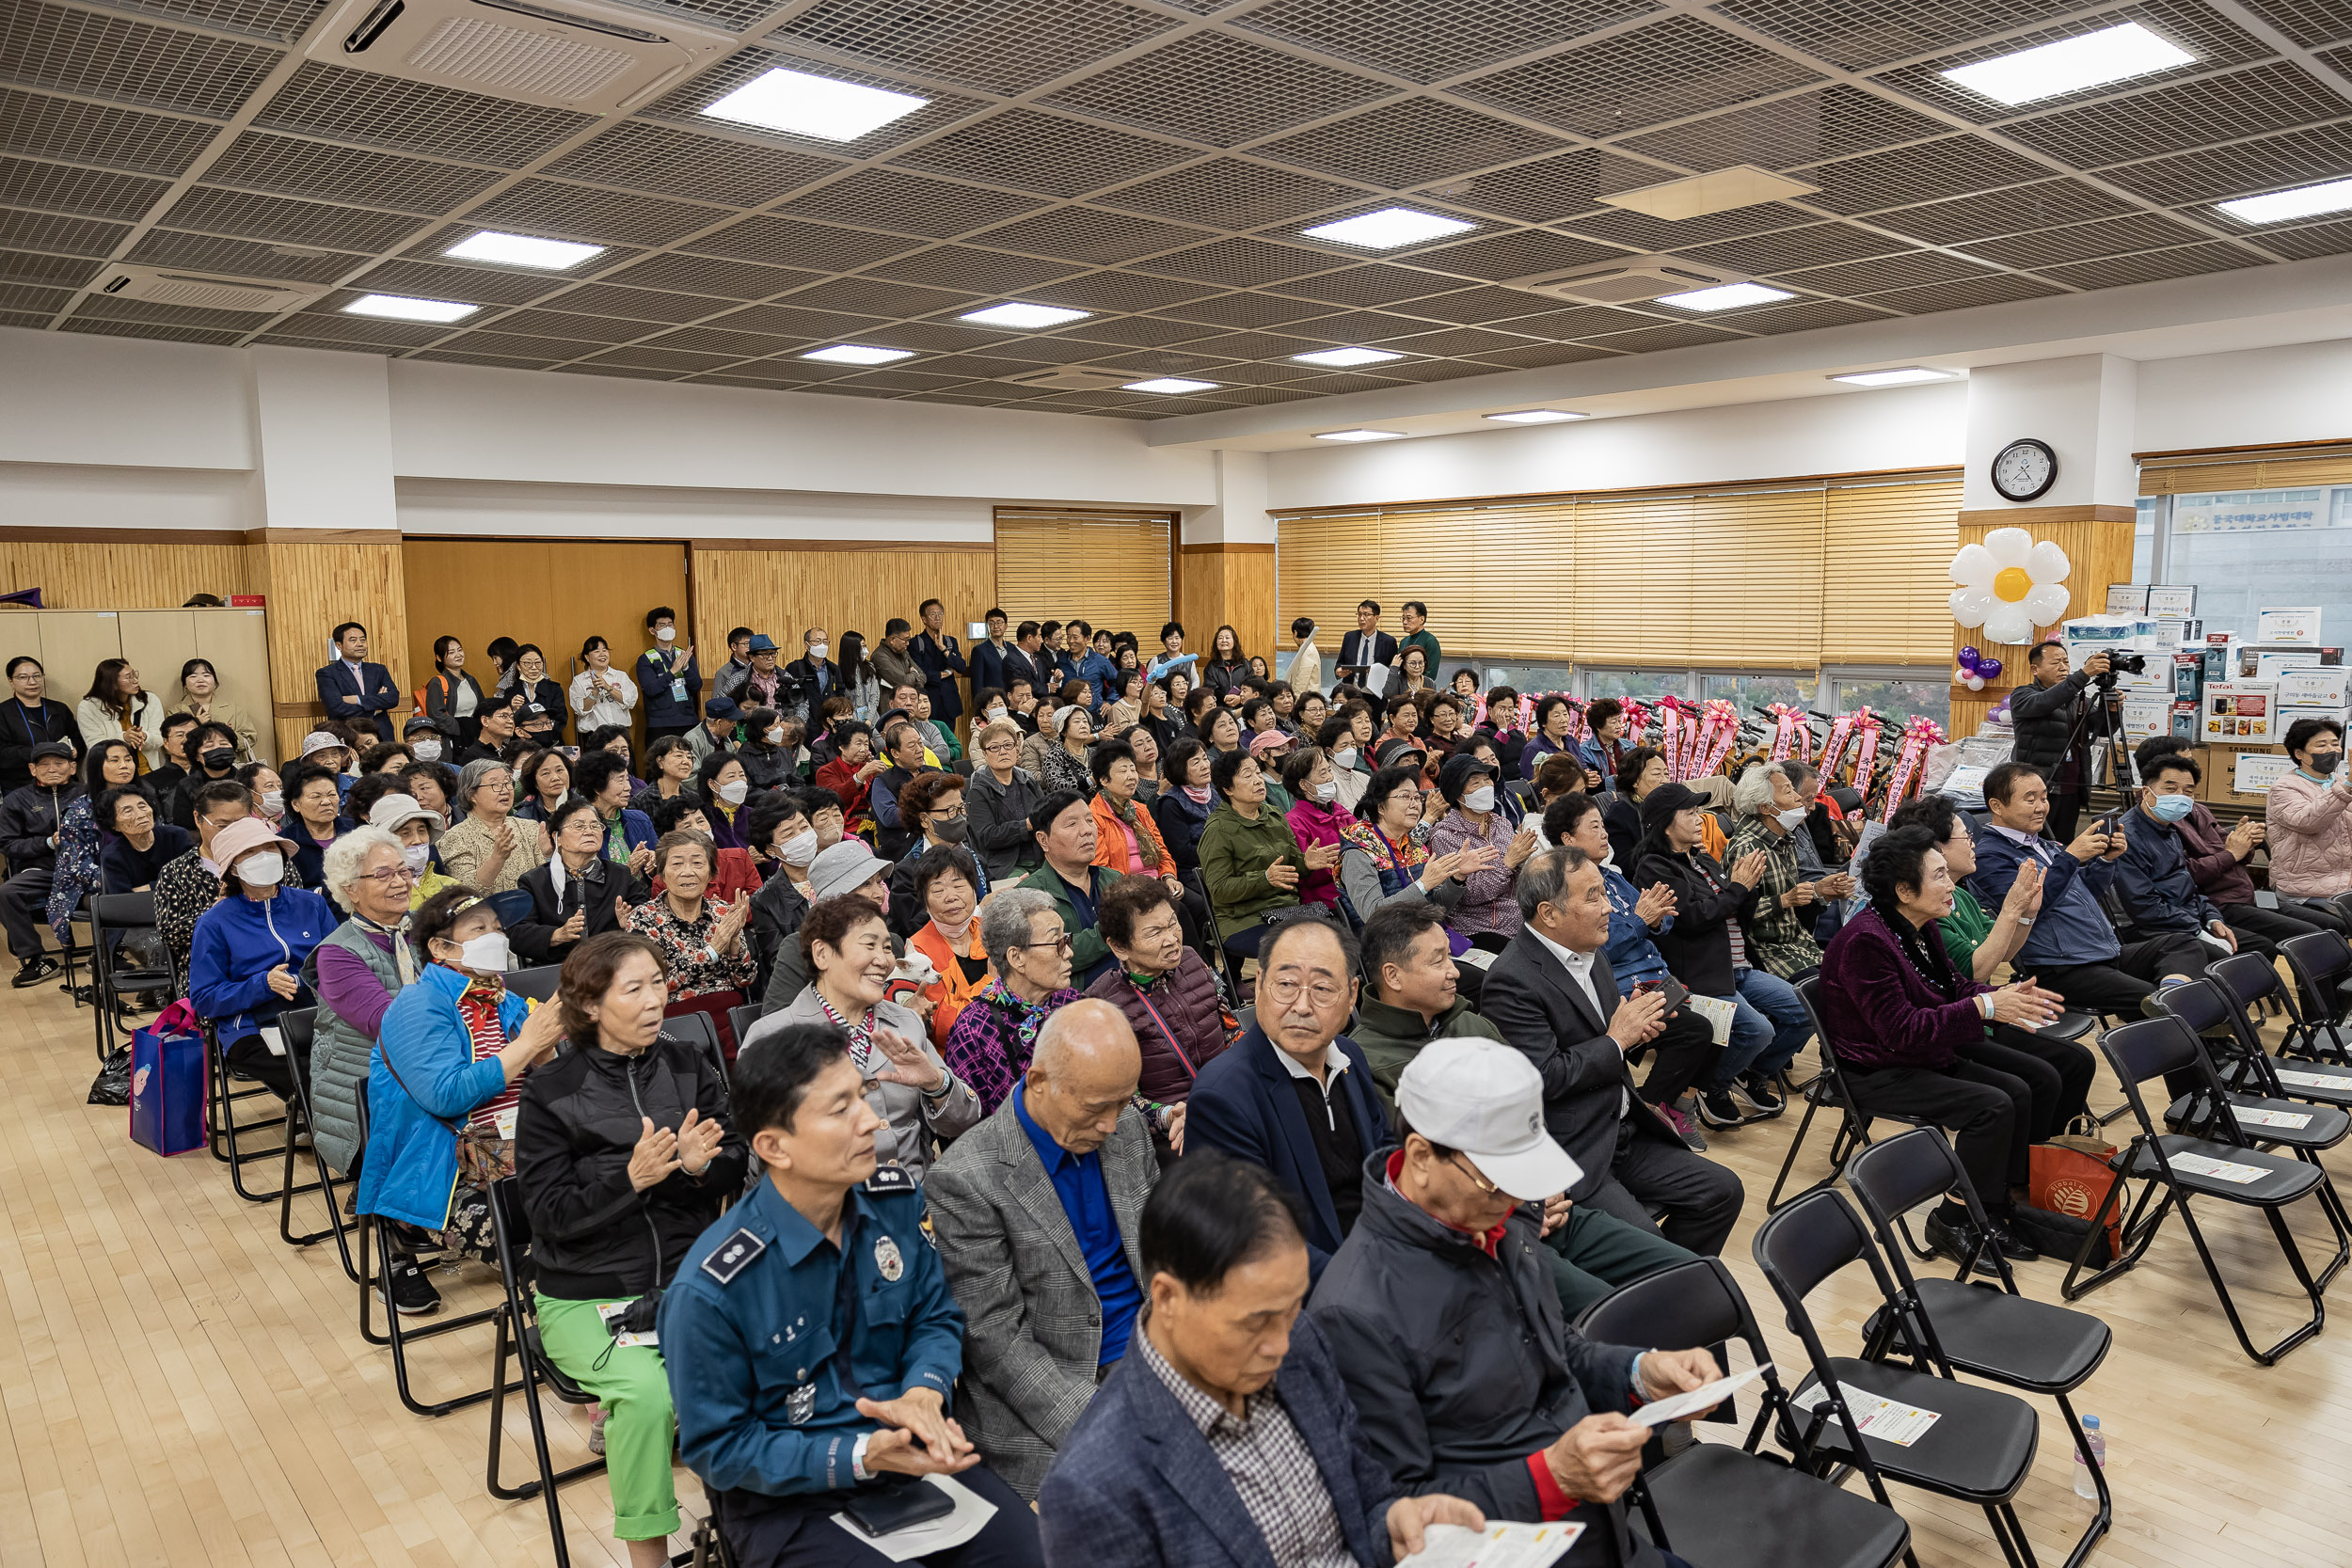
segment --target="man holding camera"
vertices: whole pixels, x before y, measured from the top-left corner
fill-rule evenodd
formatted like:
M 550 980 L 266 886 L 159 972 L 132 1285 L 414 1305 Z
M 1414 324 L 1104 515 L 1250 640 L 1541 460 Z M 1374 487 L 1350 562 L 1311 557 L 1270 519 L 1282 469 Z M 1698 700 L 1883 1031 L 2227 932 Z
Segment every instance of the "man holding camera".
M 2017 688 L 2009 701 L 2014 733 L 2012 759 L 2039 769 L 2047 781 L 2050 833 L 2061 843 L 2072 842 L 2093 779 L 2090 741 L 2114 735 L 2122 703 L 2107 653 L 2091 654 L 2081 670 L 2070 673 L 2068 653 L 2063 643 L 2052 639 L 2036 644 L 2027 652 L 2026 666 L 2033 684 Z M 2099 686 L 2105 701 L 2090 696 L 2089 687 Z

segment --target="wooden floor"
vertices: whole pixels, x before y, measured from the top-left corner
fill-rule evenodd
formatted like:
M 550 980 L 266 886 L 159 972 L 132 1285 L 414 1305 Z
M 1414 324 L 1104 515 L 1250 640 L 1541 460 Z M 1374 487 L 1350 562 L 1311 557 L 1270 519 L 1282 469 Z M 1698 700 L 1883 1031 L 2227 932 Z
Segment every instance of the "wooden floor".
M 275 1210 L 233 1196 L 224 1167 L 200 1152 L 164 1161 L 127 1141 L 125 1113 L 84 1103 L 94 1063 L 88 1015 L 47 986 L 0 995 L 0 1047 L 8 1090 L 0 1100 L 0 1402 L 8 1430 L 0 1455 L 0 1568 L 90 1564 L 526 1565 L 552 1560 L 541 1504 L 493 1502 L 483 1486 L 486 1417 L 481 1406 L 436 1420 L 410 1416 L 398 1404 L 388 1351 L 364 1346 L 356 1329 L 356 1296 L 328 1244 L 295 1252 L 277 1240 Z M 2116 1348 L 2077 1401 L 2108 1433 L 2117 1527 L 2091 1561 L 2139 1568 L 2352 1563 L 2344 1455 L 2352 1444 L 2352 1340 L 2340 1329 L 2264 1370 L 2239 1354 L 2184 1233 L 2173 1226 L 2139 1269 L 2087 1302 L 2115 1327 Z M 1749 1240 L 1795 1116 L 1718 1135 L 1714 1151 L 1748 1183 L 1748 1212 L 1726 1255 L 1784 1368 L 1803 1360 L 1750 1259 Z M 2293 1285 L 2265 1226 L 2216 1211 L 2208 1230 L 2264 1342 L 2294 1321 Z M 2019 1508 L 2042 1563 L 2060 1563 L 2092 1507 L 2073 1495 L 2071 1449 L 2044 1402 L 2042 1444 Z M 2001 1560 L 1981 1513 L 1897 1488 L 1923 1565 L 1977 1565 Z M 413 1359 L 429 1396 L 487 1380 L 487 1328 L 429 1341 Z M 563 1493 L 573 1561 L 619 1564 L 604 1484 L 589 1480 Z M 1851 1269 L 1816 1292 L 1814 1315 L 1834 1351 L 1851 1352 L 1869 1296 L 1867 1278 Z M 584 1458 L 585 1419 L 553 1405 L 560 1465 Z M 437 1277 L 453 1309 L 488 1297 L 485 1270 Z M 2020 1271 L 2028 1293 L 2055 1301 L 2060 1266 L 2043 1261 Z M 518 1413 L 510 1422 L 510 1481 L 528 1465 L 528 1434 Z M 2313 1254 L 2323 1228 L 2308 1212 L 2295 1225 Z M 691 1520 L 700 1493 L 681 1469 L 680 1491 Z M 1820 1171 L 1820 1124 L 1801 1175 Z M 2093 1105 L 2120 1100 L 2104 1074 Z

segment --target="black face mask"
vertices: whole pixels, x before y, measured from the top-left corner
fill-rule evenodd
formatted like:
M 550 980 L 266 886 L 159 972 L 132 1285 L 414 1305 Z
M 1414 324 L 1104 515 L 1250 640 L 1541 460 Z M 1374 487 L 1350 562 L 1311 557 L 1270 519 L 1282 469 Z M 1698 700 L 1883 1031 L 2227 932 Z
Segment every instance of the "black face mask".
M 2342 753 L 2338 751 L 2312 748 L 2308 753 L 2311 759 L 2309 771 L 2315 776 L 2324 778 L 2331 775 L 2341 761 Z
M 968 820 L 962 818 L 936 820 L 930 826 L 930 832 L 941 842 L 950 844 L 960 844 L 965 841 L 968 833 Z
M 232 748 L 213 748 L 200 752 L 199 759 L 202 766 L 210 772 L 225 772 L 233 766 L 235 753 Z

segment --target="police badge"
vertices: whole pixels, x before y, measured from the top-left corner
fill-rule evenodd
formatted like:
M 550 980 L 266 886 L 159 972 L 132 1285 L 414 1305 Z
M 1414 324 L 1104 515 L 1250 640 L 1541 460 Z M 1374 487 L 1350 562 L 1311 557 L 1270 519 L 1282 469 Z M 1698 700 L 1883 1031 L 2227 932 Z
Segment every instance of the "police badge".
M 805 1424 L 813 1415 L 818 1388 L 813 1382 L 795 1386 L 788 1391 L 787 1399 L 787 1417 L 790 1424 L 797 1426 Z
M 893 1237 L 883 1234 L 877 1239 L 874 1251 L 874 1260 L 877 1269 L 886 1282 L 895 1283 L 901 1278 L 904 1272 L 904 1262 L 898 1244 Z

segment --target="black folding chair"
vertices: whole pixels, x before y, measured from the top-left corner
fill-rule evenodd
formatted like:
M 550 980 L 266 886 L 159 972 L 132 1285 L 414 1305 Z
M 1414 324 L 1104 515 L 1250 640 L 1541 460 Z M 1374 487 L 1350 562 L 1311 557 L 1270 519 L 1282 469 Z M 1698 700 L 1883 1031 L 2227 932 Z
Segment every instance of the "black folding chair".
M 2313 1336 L 2324 1326 L 2324 1290 L 2352 1255 L 2352 1232 L 2327 1174 L 2318 1164 L 2265 1153 L 2247 1146 L 2232 1117 L 2226 1091 L 2194 1032 L 2176 1017 L 2123 1025 L 2107 1033 L 2100 1042 L 2142 1131 L 2110 1163 L 2121 1178 L 2140 1180 L 2144 1185 L 2124 1224 L 2122 1256 L 2086 1277 L 2082 1273 L 2090 1249 L 2122 1198 L 2123 1180 L 2111 1186 L 2060 1289 L 2067 1301 L 2075 1300 L 2133 1268 L 2146 1253 L 2168 1214 L 2177 1208 L 2236 1337 L 2249 1357 L 2267 1367 Z M 2267 1349 L 2258 1349 L 2249 1338 L 2223 1276 L 2189 1206 L 2194 1196 L 2262 1210 L 2312 1311 L 2309 1319 Z M 2175 1070 L 2196 1073 L 2210 1100 L 2202 1122 L 2181 1133 L 2161 1132 L 2138 1088 L 2141 1083 Z M 2287 1204 L 2314 1195 L 2338 1245 L 2333 1259 L 2314 1278 L 2282 1216 Z M 2258 1175 L 2243 1182 L 2177 1166 L 2184 1155 L 2254 1168 Z M 2149 1211 L 2159 1191 L 2163 1201 Z
M 539 1393 L 542 1385 L 566 1405 L 584 1406 L 598 1402 L 548 1358 L 540 1338 L 532 1292 L 521 1283 L 516 1266 L 531 1243 L 530 1227 L 515 1178 L 496 1181 L 488 1192 L 505 1306 L 496 1310 L 497 1331 L 492 1366 L 486 1473 L 487 1489 L 494 1497 L 510 1501 L 539 1497 L 544 1501 L 557 1568 L 569 1568 L 568 1549 L 557 1492 L 562 1485 L 607 1470 L 607 1459 L 599 1456 L 558 1472 L 553 1465 Z M 532 1434 L 538 1477 L 511 1487 L 502 1482 L 501 1472 L 505 1397 L 510 1388 L 520 1393 Z M 519 1363 L 519 1383 L 510 1386 L 504 1381 L 508 1355 Z
M 1762 1376 L 1763 1404 L 1742 1445 L 1700 1442 L 1638 1476 L 1631 1494 L 1641 1526 L 1653 1544 L 1708 1568 L 1777 1568 L 1789 1563 L 1814 1568 L 1883 1568 L 1910 1555 L 1910 1528 L 1879 1487 L 1877 1501 L 1851 1493 L 1758 1449 L 1769 1420 L 1792 1428 L 1787 1394 L 1775 1372 L 1767 1370 Z M 1771 1358 L 1745 1298 L 1720 1259 L 1701 1257 L 1625 1286 L 1586 1309 L 1576 1326 L 1585 1338 L 1605 1344 L 1705 1345 L 1740 1338 L 1759 1368 Z
M 437 1417 L 493 1398 L 501 1381 L 495 1375 L 490 1386 L 435 1402 L 422 1402 L 414 1394 L 407 1360 L 408 1347 L 415 1342 L 500 1320 L 506 1307 L 502 1304 L 415 1326 L 406 1326 L 389 1302 L 386 1285 L 393 1267 L 392 1221 L 362 1212 L 357 1222 L 359 1259 L 359 1327 L 363 1339 L 372 1344 L 388 1345 L 391 1351 L 398 1394 L 405 1406 L 420 1416 Z M 370 1121 L 364 1085 L 358 1104 L 361 1147 L 368 1143 Z M 387 1323 L 381 1335 L 372 1325 L 372 1307 L 381 1299 Z M 374 1243 L 373 1279 L 368 1243 L 372 1232 Z
M 261 1192 L 248 1190 L 242 1176 L 245 1165 L 274 1160 L 283 1161 L 290 1171 L 298 1118 L 292 1101 L 279 1100 L 272 1087 L 230 1069 L 216 1026 L 208 1020 L 203 1026 L 206 1046 L 207 1082 L 206 1116 L 208 1143 L 214 1158 L 230 1166 L 232 1188 L 246 1202 L 285 1204 L 284 1180 L 278 1190 Z M 239 1123 L 238 1106 L 258 1099 L 274 1101 L 281 1107 L 278 1114 Z M 292 1037 L 273 1022 L 287 1052 L 288 1072 L 298 1080 L 302 1062 L 294 1053 Z M 246 1149 L 241 1139 L 278 1129 L 280 1142 L 264 1148 Z
M 2345 985 L 2352 982 L 2352 947 L 2342 935 L 2328 929 L 2282 940 L 2278 945 L 2307 998 L 2343 997 Z M 2341 1027 L 2343 1007 L 2340 1003 L 2323 1015 L 2298 1006 L 2281 1046 L 2281 1053 L 2352 1068 L 2352 1052 L 2348 1052 Z
M 729 1021 L 735 1036 L 739 1056 L 751 1030 L 764 1015 L 759 1005 L 752 1004 L 729 1008 Z
M 2098 1370 L 2113 1341 L 2109 1325 L 2090 1315 L 2024 1297 L 2000 1249 L 1979 1241 L 1997 1264 L 2000 1287 L 1968 1281 L 1976 1259 L 1967 1259 L 1958 1278 L 1915 1277 L 1896 1239 L 1895 1223 L 1901 1215 L 1953 1190 L 1961 1193 L 1980 1238 L 1990 1235 L 1990 1224 L 1964 1169 L 1941 1129 L 1922 1128 L 1897 1135 L 1858 1153 L 1847 1167 L 1847 1178 L 1877 1232 L 1880 1247 L 1899 1285 L 1899 1309 L 1882 1315 L 1864 1354 L 1875 1361 L 1899 1349 L 1912 1356 L 1915 1370 L 1929 1370 L 1919 1348 L 1932 1337 L 1954 1370 L 2015 1390 L 2054 1397 L 2098 1492 L 2099 1510 L 2067 1559 L 2067 1568 L 2078 1568 L 2111 1527 L 2114 1509 L 2106 1480 L 2067 1396 Z
M 506 989 L 514 993 L 542 1004 L 552 1002 L 556 998 L 561 974 L 561 964 L 553 964 L 510 972 L 501 976 Z
M 1882 1476 L 1983 1509 L 2010 1568 L 2032 1568 L 2036 1560 L 2012 1505 L 2037 1452 L 2039 1418 L 2034 1407 L 2012 1394 L 1959 1383 L 1929 1322 L 1915 1320 L 1925 1370 L 1874 1359 L 1828 1356 L 1803 1302 L 1816 1286 L 1853 1262 L 1865 1261 L 1889 1315 L 1900 1311 L 1901 1298 L 1860 1217 L 1841 1194 L 1822 1190 L 1795 1200 L 1763 1223 L 1753 1241 L 1754 1257 L 1786 1309 L 1789 1327 L 1799 1336 L 1813 1368 L 1784 1414 L 1787 1442 L 1799 1454 L 1810 1452 L 1816 1465 L 1854 1465 L 1880 1489 Z M 1858 1394 L 1936 1413 L 1939 1418 L 1907 1446 L 1862 1433 L 1851 1396 Z
M 283 1164 L 279 1195 L 279 1230 L 281 1241 L 294 1247 L 306 1247 L 331 1237 L 336 1241 L 346 1275 L 356 1280 L 358 1275 L 353 1264 L 342 1214 L 335 1196 L 334 1179 L 315 1143 L 315 1123 L 310 1107 L 309 1065 L 317 1013 L 316 1007 L 284 1010 L 277 1022 L 289 1053 L 295 1096 L 290 1106 L 293 1117 L 289 1134 L 283 1141 Z M 294 1233 L 292 1217 L 294 1198 L 314 1193 L 323 1194 L 329 1227 L 299 1235 Z M 316 1172 L 314 1180 L 297 1186 L 294 1178 L 297 1140 L 291 1132 L 296 1127 L 310 1137 L 308 1145 Z
M 2327 1105 L 2352 1108 L 2352 1069 L 2320 1059 L 2300 1056 L 2283 1068 L 2270 1056 L 2249 1006 L 2258 999 L 2274 998 L 2284 1006 L 2289 1020 L 2285 1039 L 2310 1038 L 2312 1032 L 2291 988 L 2280 982 L 2273 966 L 2251 955 L 2226 958 L 2208 967 L 2214 992 L 2228 1005 L 2229 1032 L 2239 1058 L 2223 1070 L 2224 1082 L 2236 1085 L 2249 1073 L 2260 1072 L 2265 1087 L 2277 1094 Z
M 726 1058 L 713 1020 L 708 1013 L 687 1012 L 666 1016 L 662 1022 L 662 1030 L 673 1037 L 691 1043 L 709 1057 L 717 1071 L 723 1089 L 731 1088 L 731 1082 Z
M 2254 1143 L 2286 1148 L 2301 1158 L 2315 1162 L 2319 1152 L 2343 1143 L 2352 1129 L 2352 1112 L 2323 1098 L 2332 1092 L 2352 1103 L 2352 1074 L 2342 1090 L 2304 1089 L 2315 1098 L 2309 1103 L 2298 1103 L 2296 1088 L 2280 1079 L 2278 1066 L 2263 1048 L 2260 1037 L 2244 1025 L 2249 1022 L 2222 975 L 2222 965 L 2214 965 L 2207 979 L 2168 988 L 2156 995 L 2160 1008 L 2199 1035 L 2199 1046 L 2225 1085 L 2233 1125 L 2246 1132 Z M 2164 1119 L 2174 1131 L 2203 1123 L 2210 1112 L 2209 1099 L 2200 1092 L 2176 1097 L 2168 1106 Z M 2266 960 L 2249 955 L 2247 962 L 2266 971 Z M 2211 1036 L 2204 1031 L 2226 1025 Z
M 145 932 L 162 940 L 156 930 L 153 899 L 151 891 L 88 895 L 86 901 L 91 923 L 91 961 L 97 1056 L 102 1065 L 116 1049 L 128 1044 L 116 1011 L 123 995 L 162 990 L 178 990 L 178 975 L 171 969 L 117 968 L 115 959 L 127 950 L 124 939 Z
M 1861 1107 L 1834 1055 L 1818 1007 L 1820 981 L 1818 972 L 1792 983 L 1814 1031 L 1820 1070 L 1799 1090 L 1807 1104 L 1767 1201 L 1768 1214 L 1808 1195 L 1833 1187 L 1851 1152 L 1871 1146 L 1869 1128 L 1875 1119 L 1892 1120 L 1915 1127 L 1928 1124 L 1915 1117 L 1883 1112 L 1867 1112 Z M 1782 1193 L 1816 1113 L 1825 1104 L 1833 1106 L 1842 1119 L 1830 1152 L 1828 1173 L 1804 1190 L 1784 1199 Z M 1923 1260 L 1935 1255 L 1932 1248 L 1923 1248 L 1910 1238 L 1907 1222 L 1902 1223 L 1905 1244 Z

